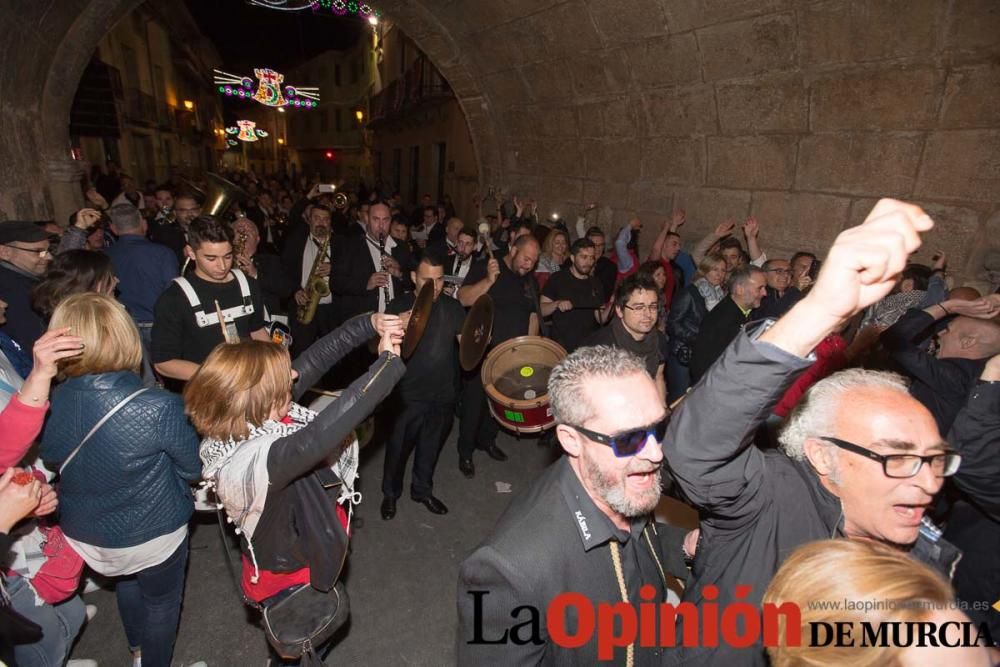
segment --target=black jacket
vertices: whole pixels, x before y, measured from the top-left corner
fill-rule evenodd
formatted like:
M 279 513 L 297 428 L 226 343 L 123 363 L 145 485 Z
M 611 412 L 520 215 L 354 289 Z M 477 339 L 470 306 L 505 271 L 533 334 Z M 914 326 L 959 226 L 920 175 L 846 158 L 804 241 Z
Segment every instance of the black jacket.
M 940 359 L 922 349 L 917 343 L 933 333 L 934 317 L 920 309 L 910 309 L 894 324 L 881 334 L 880 341 L 893 360 L 913 380 L 909 392 L 933 414 L 942 435 L 948 432 L 957 414 L 964 404 L 969 392 L 984 368 L 987 359 L 975 360 L 956 358 Z
M 754 433 L 795 378 L 812 363 L 771 345 L 753 340 L 742 332 L 673 414 L 664 441 L 664 459 L 687 500 L 700 512 L 701 535 L 684 601 L 703 605 L 702 587 L 711 583 L 719 588 L 719 610 L 733 602 L 737 584 L 753 587 L 745 602 L 759 607 L 766 587 L 782 563 L 794 549 L 810 541 L 843 536 L 843 516 L 840 500 L 825 489 L 807 462 L 796 461 L 777 450 L 762 451 L 753 445 Z M 714 649 L 676 649 L 663 664 L 719 665 L 766 665 L 763 649 L 733 649 L 722 646 Z M 934 535 L 934 530 L 922 530 L 909 555 L 930 565 L 949 577 L 960 555 L 957 549 Z M 682 622 L 676 636 L 682 636 Z M 725 418 L 718 417 L 724 406 Z
M 29 357 L 34 343 L 45 331 L 45 321 L 32 307 L 32 291 L 39 281 L 38 277 L 32 276 L 5 262 L 0 262 L 0 299 L 7 303 L 6 321 L 0 329 L 18 343 Z
M 977 383 L 973 386 L 967 402 L 957 414 L 947 440 L 963 456 L 961 466 L 953 478 L 955 485 L 968 497 L 969 501 L 995 521 L 1000 522 L 1000 445 L 1000 383 Z
M 274 254 L 258 253 L 251 259 L 258 272 L 257 279 L 261 292 L 264 305 L 267 309 L 269 315 L 285 313 L 284 302 L 297 291 L 299 285 L 289 276 L 282 263 L 281 258 Z
M 514 498 L 489 536 L 460 566 L 458 588 L 457 664 L 481 667 L 489 665 L 598 665 L 595 639 L 578 649 L 561 648 L 547 634 L 546 611 L 550 602 L 559 595 L 568 592 L 583 593 L 591 604 L 622 602 L 608 542 L 617 540 L 610 519 L 600 513 L 580 483 L 565 456 L 545 470 L 532 485 Z M 635 522 L 627 543 L 620 545 L 622 563 L 639 565 L 632 572 L 649 573 L 643 582 L 656 586 L 660 596 L 666 596 L 660 575 L 636 562 L 648 554 L 628 550 L 653 548 L 665 572 L 684 580 L 687 575 L 680 546 L 686 531 L 642 520 Z M 511 612 L 521 605 L 530 605 L 539 611 L 539 637 L 543 643 L 470 644 L 479 625 L 481 637 L 495 641 L 508 628 L 528 618 L 524 615 L 512 620 Z M 636 666 L 660 665 L 664 654 L 672 649 L 636 648 Z M 476 597 L 469 591 L 487 592 L 479 598 L 482 615 L 476 615 Z M 638 586 L 628 585 L 633 605 L 637 602 Z M 616 664 L 624 664 L 624 649 L 615 650 Z M 575 634 L 575 618 L 567 622 L 568 633 Z
M 668 315 L 666 331 L 671 343 L 670 350 L 675 353 L 677 344 L 684 344 L 691 348 L 698 335 L 703 319 L 709 313 L 704 299 L 697 287 L 693 284 L 684 288 L 675 295 Z
M 335 300 L 342 317 L 349 317 L 359 313 L 377 310 L 379 302 L 379 291 L 375 289 L 369 290 L 367 284 L 371 274 L 381 270 L 381 266 L 376 267 L 369 250 L 367 235 L 336 237 L 333 247 L 332 272 L 331 270 L 330 281 Z M 394 296 L 400 296 L 408 287 L 413 287 L 405 268 L 412 266 L 412 260 L 406 248 L 400 245 L 395 245 L 389 254 L 404 268 L 401 278 L 392 278 Z
M 295 285 L 295 290 L 301 288 L 303 276 L 303 254 L 307 243 L 312 242 L 307 227 L 303 230 L 295 230 L 287 237 L 285 246 L 281 256 L 281 265 L 286 278 Z M 332 255 L 332 247 L 338 242 L 339 238 L 331 237 L 331 257 Z M 305 267 L 306 272 L 312 267 Z
M 777 319 L 784 315 L 793 306 L 802 298 L 801 292 L 796 287 L 790 287 L 786 289 L 784 294 L 779 296 L 777 291 L 769 286 L 766 288 L 767 294 L 761 301 L 761 305 L 751 312 L 751 319 L 755 320 L 771 318 Z
M 701 323 L 696 340 L 692 348 L 692 358 L 689 366 L 692 383 L 697 382 L 707 371 L 739 333 L 742 328 L 749 320 L 732 298 L 728 295 L 712 310 L 706 314 Z
M 267 467 L 270 486 L 262 513 L 253 536 L 254 552 L 259 566 L 268 571 L 289 572 L 310 566 L 311 585 L 320 590 L 329 590 L 335 583 L 346 554 L 347 538 L 334 509 L 340 482 L 328 467 L 327 458 L 339 450 L 342 442 L 388 395 L 406 370 L 400 358 L 382 353 L 365 374 L 353 382 L 334 403 L 321 412 L 312 423 L 291 435 L 276 440 L 269 449 Z M 376 335 L 368 314 L 351 319 L 315 343 L 294 361 L 293 368 L 300 373 L 293 392 L 297 400 L 341 359 L 359 345 Z M 243 541 L 244 554 L 250 553 Z

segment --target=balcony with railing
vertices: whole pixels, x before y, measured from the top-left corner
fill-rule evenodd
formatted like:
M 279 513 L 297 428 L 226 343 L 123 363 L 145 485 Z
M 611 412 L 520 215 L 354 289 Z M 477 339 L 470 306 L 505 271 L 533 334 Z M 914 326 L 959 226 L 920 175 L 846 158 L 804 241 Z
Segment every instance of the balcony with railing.
M 131 123 L 153 126 L 158 123 L 158 115 L 157 102 L 153 96 L 134 87 L 126 87 L 124 91 L 125 117 Z
M 424 56 L 420 56 L 401 77 L 391 82 L 381 91 L 371 98 L 371 125 L 398 119 L 408 112 L 445 101 L 454 97 L 450 87 L 430 61 Z

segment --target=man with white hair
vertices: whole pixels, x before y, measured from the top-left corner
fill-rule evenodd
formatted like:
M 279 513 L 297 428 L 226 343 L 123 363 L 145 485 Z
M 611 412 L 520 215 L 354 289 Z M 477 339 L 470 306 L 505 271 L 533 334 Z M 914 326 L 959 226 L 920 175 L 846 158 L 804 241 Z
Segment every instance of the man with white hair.
M 547 385 L 558 439 L 566 454 L 512 501 L 490 536 L 461 564 L 458 590 L 459 628 L 457 640 L 458 665 L 596 664 L 600 658 L 594 637 L 577 648 L 568 648 L 548 634 L 553 622 L 546 619 L 548 605 L 563 592 L 583 594 L 591 605 L 677 602 L 677 596 L 668 589 L 673 574 L 686 572 L 680 549 L 683 531 L 655 522 L 651 513 L 660 499 L 661 444 L 667 416 L 660 394 L 643 361 L 629 351 L 609 346 L 582 347 L 554 367 Z M 628 645 L 613 650 L 617 664 L 660 665 L 665 649 Z M 528 618 L 511 615 L 526 606 L 536 609 L 538 616 L 532 630 L 506 630 Z M 564 632 L 573 638 L 587 631 L 584 624 L 570 612 Z M 503 635 L 511 641 L 495 641 Z
M 909 255 L 920 246 L 920 234 L 934 225 L 919 207 L 891 200 L 880 200 L 863 224 L 842 232 L 834 243 L 813 289 L 780 320 L 753 332 L 740 334 L 675 412 L 663 445 L 666 461 L 685 497 L 698 509 L 702 518 L 692 572 L 684 598 L 698 606 L 706 602 L 705 586 L 713 584 L 719 591 L 710 601 L 721 609 L 737 600 L 758 606 L 768 583 L 785 558 L 800 544 L 833 536 L 874 540 L 897 547 L 948 575 L 960 555 L 923 516 L 947 477 L 955 473 L 961 459 L 943 439 L 930 412 L 909 394 L 902 378 L 893 374 L 854 370 L 838 373 L 816 384 L 793 413 L 780 438 L 783 451 L 762 451 L 752 445 L 754 432 L 797 375 L 810 364 L 809 355 L 822 340 L 852 316 L 890 292 Z M 759 645 L 748 648 L 682 648 L 668 654 L 664 664 L 733 665 L 765 665 L 766 658 Z M 726 419 L 717 418 L 719 406 L 725 406 Z

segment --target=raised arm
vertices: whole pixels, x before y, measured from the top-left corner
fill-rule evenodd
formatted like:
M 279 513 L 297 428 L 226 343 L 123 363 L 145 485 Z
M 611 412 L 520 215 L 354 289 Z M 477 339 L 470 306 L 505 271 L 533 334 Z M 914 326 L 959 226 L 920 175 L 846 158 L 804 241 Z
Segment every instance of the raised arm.
M 398 355 L 384 350 L 366 373 L 345 389 L 337 400 L 317 415 L 314 421 L 299 431 L 276 441 L 269 451 L 267 466 L 271 486 L 281 488 L 314 469 L 338 451 L 346 437 L 373 412 L 376 406 L 385 399 L 405 372 L 405 366 Z
M 714 231 L 708 234 L 697 243 L 692 253 L 693 258 L 696 265 L 700 263 L 708 253 L 712 247 L 722 239 L 731 234 L 735 228 L 736 224 L 736 220 L 727 219 L 716 227 Z
M 743 226 L 743 231 L 747 244 L 748 253 L 751 259 L 751 263 L 759 267 L 764 263 L 760 260 L 764 258 L 764 254 L 759 244 L 759 223 L 756 218 L 751 216 L 746 219 Z
M 807 357 L 823 339 L 853 315 L 888 294 L 911 253 L 920 246 L 919 232 L 929 230 L 933 224 L 919 207 L 892 200 L 880 200 L 863 225 L 841 232 L 831 249 L 813 290 L 755 340 L 742 333 L 695 387 L 675 413 L 664 443 L 665 457 L 686 495 L 701 509 L 712 511 L 718 520 L 736 522 L 751 519 L 759 507 L 758 493 L 764 472 L 761 451 L 749 446 L 754 432 L 798 372 L 811 364 Z M 727 419 L 721 421 L 713 417 L 720 405 L 727 405 Z

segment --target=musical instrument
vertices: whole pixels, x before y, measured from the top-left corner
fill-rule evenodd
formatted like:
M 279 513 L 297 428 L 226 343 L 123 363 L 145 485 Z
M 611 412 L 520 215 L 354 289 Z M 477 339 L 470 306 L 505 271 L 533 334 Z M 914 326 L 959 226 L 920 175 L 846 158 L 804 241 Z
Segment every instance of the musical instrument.
M 237 235 L 234 245 L 234 258 L 243 256 L 245 252 L 245 248 L 248 236 L 245 231 L 240 231 Z
M 537 336 L 521 336 L 502 343 L 492 350 L 482 365 L 481 378 L 487 397 L 490 411 L 499 424 L 517 433 L 538 433 L 552 426 L 554 422 L 548 400 L 547 383 L 552 370 L 567 354 L 564 348 L 550 339 Z
M 207 193 L 187 179 L 183 179 L 186 185 L 203 198 L 202 215 L 218 216 L 225 212 L 233 202 L 242 199 L 252 199 L 251 195 L 244 189 L 219 175 L 211 172 L 206 172 L 205 176 L 210 186 Z
M 323 240 L 312 266 L 306 284 L 307 303 L 297 309 L 296 320 L 302 324 L 309 324 L 313 320 L 320 300 L 331 294 L 328 279 L 318 275 L 320 267 L 327 259 L 327 252 L 331 236 L 328 232 Z
M 349 201 L 348 196 L 344 192 L 338 191 L 333 195 L 334 204 L 335 208 L 342 209 L 346 209 Z
M 459 348 L 459 358 L 461 366 L 465 371 L 471 371 L 479 364 L 490 342 L 495 312 L 494 302 L 488 294 L 483 294 L 474 303 L 466 317 L 463 324 Z
M 425 331 L 434 301 L 434 289 L 432 281 L 424 283 L 415 300 L 400 348 L 401 356 L 407 360 L 415 351 Z
M 386 258 L 389 256 L 385 249 L 386 236 L 384 233 L 379 236 L 378 244 L 380 255 L 381 271 L 386 271 Z M 388 285 L 383 285 L 380 289 L 382 296 L 382 303 L 387 306 L 390 300 Z M 389 279 L 391 282 L 391 275 Z
M 215 300 L 214 303 L 219 325 L 220 326 L 225 344 L 239 342 L 238 340 L 235 341 L 231 339 L 228 328 L 226 323 L 218 300 Z

